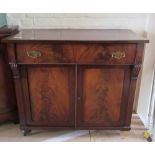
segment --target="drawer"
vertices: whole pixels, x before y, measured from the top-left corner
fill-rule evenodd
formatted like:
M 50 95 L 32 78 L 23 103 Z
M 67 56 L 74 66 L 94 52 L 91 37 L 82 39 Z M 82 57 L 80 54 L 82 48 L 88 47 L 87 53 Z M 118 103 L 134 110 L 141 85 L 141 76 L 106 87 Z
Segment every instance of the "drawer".
M 106 45 L 100 44 L 76 44 L 76 48 L 75 46 L 76 52 L 76 62 L 79 63 L 97 63 L 106 64 L 133 64 L 134 62 L 136 51 L 136 44 L 104 44 Z
M 99 64 L 133 64 L 134 62 L 136 51 L 136 44 L 107 44 L 87 43 L 40 43 L 42 44 L 36 43 L 19 43 L 21 44 L 17 44 L 16 48 L 17 54 L 17 62 L 20 63 L 32 64 L 37 63 L 70 63 Z
M 41 43 L 42 44 L 36 43 L 18 43 L 16 46 L 17 62 L 20 63 L 32 64 L 39 63 L 70 63 L 74 62 L 74 57 L 72 46 L 69 45 L 71 44 L 59 44 Z

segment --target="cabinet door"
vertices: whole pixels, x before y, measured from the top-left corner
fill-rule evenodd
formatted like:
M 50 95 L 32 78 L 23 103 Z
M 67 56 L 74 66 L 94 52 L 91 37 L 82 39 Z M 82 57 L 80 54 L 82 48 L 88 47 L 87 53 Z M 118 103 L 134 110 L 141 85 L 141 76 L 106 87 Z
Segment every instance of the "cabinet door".
M 35 65 L 37 66 L 28 66 L 27 68 L 23 69 L 22 70 L 22 76 L 23 87 L 25 99 L 25 104 L 24 104 L 26 111 L 27 123 L 28 125 L 53 126 L 51 127 L 58 126 L 74 126 L 74 121 L 75 117 L 74 116 L 75 112 L 74 105 L 74 99 L 75 93 L 74 95 L 75 90 L 74 85 L 75 85 L 74 78 L 75 80 L 74 73 L 74 67 L 72 66 L 39 66 Z
M 104 127 L 108 127 L 123 126 L 125 118 L 125 113 L 128 97 L 128 91 L 130 83 L 129 75 L 130 73 L 130 69 L 128 66 L 124 67 L 118 66 L 81 66 L 79 67 L 78 68 L 78 101 L 77 108 L 78 106 L 77 112 L 78 116 L 77 117 L 77 126 L 80 127 L 85 127 L 83 126 L 92 127 L 100 127 L 100 128 Z

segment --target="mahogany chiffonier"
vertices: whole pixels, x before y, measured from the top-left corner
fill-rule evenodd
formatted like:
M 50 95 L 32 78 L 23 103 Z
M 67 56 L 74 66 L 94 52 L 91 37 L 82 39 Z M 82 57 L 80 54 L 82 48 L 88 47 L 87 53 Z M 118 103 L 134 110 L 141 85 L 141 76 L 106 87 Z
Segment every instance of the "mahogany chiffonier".
M 130 125 L 137 78 L 142 65 L 144 52 L 144 45 L 150 41 L 136 34 L 130 30 L 96 30 L 90 29 L 86 30 L 70 29 L 36 30 L 23 30 L 15 36 L 9 37 L 3 40 L 7 45 L 7 51 L 8 59 L 13 75 L 15 86 L 20 118 L 20 127 L 25 136 L 33 129 L 107 129 L 130 130 Z

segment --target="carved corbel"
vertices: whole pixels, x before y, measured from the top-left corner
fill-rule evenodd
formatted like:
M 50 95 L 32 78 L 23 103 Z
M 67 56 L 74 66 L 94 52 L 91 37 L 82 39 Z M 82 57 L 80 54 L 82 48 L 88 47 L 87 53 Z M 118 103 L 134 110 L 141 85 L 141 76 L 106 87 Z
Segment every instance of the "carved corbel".
M 133 66 L 131 75 L 131 79 L 137 80 L 139 73 L 142 67 L 142 65 L 144 54 L 144 44 L 138 44 L 137 47 L 137 49 L 135 61 Z
M 141 58 L 139 58 L 135 63 L 132 70 L 131 79 L 136 80 L 137 80 L 139 73 L 141 69 L 142 63 Z
M 10 63 L 11 68 L 13 75 L 14 80 L 15 79 L 19 79 L 19 74 L 18 65 L 15 63 Z

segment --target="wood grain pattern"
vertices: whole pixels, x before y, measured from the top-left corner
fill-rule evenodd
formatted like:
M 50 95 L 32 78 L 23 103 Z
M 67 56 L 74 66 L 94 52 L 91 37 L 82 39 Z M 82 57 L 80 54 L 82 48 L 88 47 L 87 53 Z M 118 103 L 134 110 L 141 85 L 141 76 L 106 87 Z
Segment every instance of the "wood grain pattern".
M 17 48 L 17 62 L 20 63 L 30 64 L 45 63 L 80 63 L 87 64 L 85 63 L 104 64 L 133 64 L 135 56 L 136 50 L 136 44 L 129 44 L 131 45 L 125 44 L 105 44 L 85 43 L 74 43 L 70 44 L 64 43 L 54 44 L 18 44 L 16 48 Z M 125 57 L 118 59 L 112 57 L 112 53 L 117 51 L 124 52 L 125 52 Z M 41 52 L 41 56 L 37 58 L 32 58 L 27 55 L 27 52 L 31 52 L 32 51 L 37 51 Z
M 103 64 L 123 64 L 133 64 L 135 56 L 136 50 L 136 44 L 94 44 L 90 43 L 92 44 L 76 44 L 74 49 L 76 50 L 76 62 L 79 63 L 86 63 Z M 126 53 L 125 54 L 125 57 L 121 58 L 122 59 L 117 59 L 112 57 L 112 53 L 117 51 Z
M 33 67 L 28 69 L 28 81 L 29 85 L 30 101 L 32 120 L 32 122 L 37 123 L 48 124 L 61 123 L 59 124 L 66 122 L 70 124 L 74 125 L 74 90 L 74 68 L 72 67 L 43 67 L 39 68 Z
M 125 103 L 122 103 L 122 96 L 123 88 L 124 82 L 123 84 L 124 78 L 124 69 L 122 69 L 118 68 L 118 69 L 99 67 L 92 67 L 85 68 L 84 66 L 81 70 L 80 76 L 82 76 L 81 78 L 80 85 L 82 85 L 82 89 L 79 88 L 79 92 L 82 96 L 81 103 L 81 107 L 80 111 L 83 111 L 83 113 L 80 121 L 84 124 L 91 124 L 95 125 L 96 124 L 99 126 L 104 126 L 104 124 L 109 123 L 107 124 L 112 124 L 116 122 L 119 124 L 120 123 L 121 105 Z
M 42 63 L 65 63 L 74 62 L 74 58 L 73 47 L 67 44 L 42 44 L 22 43 L 23 44 L 18 44 L 16 48 L 17 48 L 17 59 L 18 63 L 29 63 L 27 64 L 35 63 L 33 64 Z M 41 54 L 41 56 L 37 58 L 32 58 L 27 55 L 27 52 L 31 52 L 32 51 L 39 51 Z

